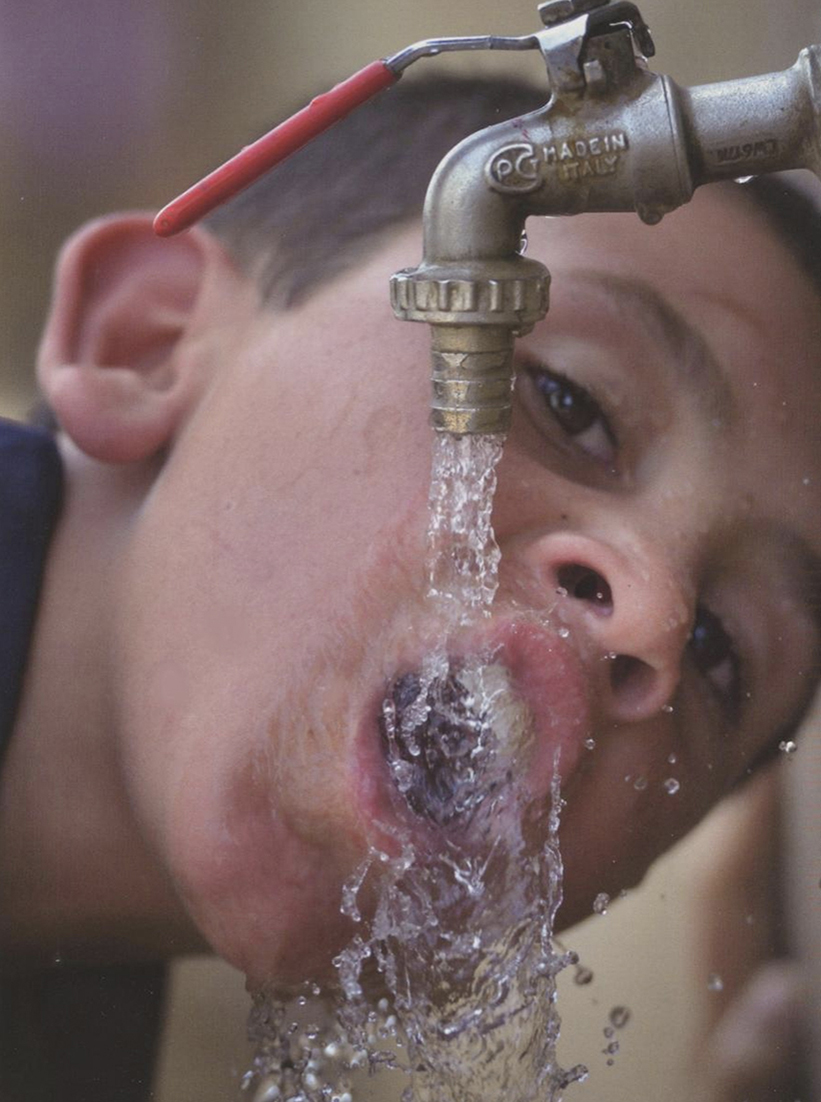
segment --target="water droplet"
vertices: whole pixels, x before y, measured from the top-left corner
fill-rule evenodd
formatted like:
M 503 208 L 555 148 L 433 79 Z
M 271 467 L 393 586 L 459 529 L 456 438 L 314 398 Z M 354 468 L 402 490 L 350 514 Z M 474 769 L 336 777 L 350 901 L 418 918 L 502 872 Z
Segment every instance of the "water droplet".
M 671 753 L 667 760 L 669 765 L 673 765 L 677 764 L 678 760 L 676 753 Z
M 802 484 L 806 487 L 810 486 L 811 484 L 811 478 L 808 476 L 803 479 L 803 480 Z
M 593 910 L 595 913 L 603 916 L 607 914 L 607 909 L 610 903 L 610 897 L 605 893 L 600 893 L 595 899 L 593 905 Z
M 390 763 L 391 771 L 398 790 L 402 793 L 406 793 L 413 787 L 417 777 L 417 767 L 410 762 L 399 759 Z
M 260 1084 L 259 1088 L 254 1096 L 253 1102 L 276 1102 L 281 1096 L 281 1091 L 279 1086 L 273 1077 L 266 1077 Z
M 556 594 L 560 597 L 568 597 L 568 590 L 562 586 L 558 586 L 556 590 Z
M 624 1006 L 616 1006 L 610 1011 L 609 1020 L 616 1029 L 621 1029 L 625 1027 L 631 1018 L 631 1012 L 629 1008 Z
M 674 714 L 674 706 L 670 704 L 662 706 L 662 712 L 666 714 Z
M 596 745 L 595 739 L 591 737 L 591 738 L 586 739 L 584 744 L 587 749 L 591 751 L 595 749 Z
M 746 176 L 741 176 L 735 179 L 735 183 L 742 185 L 746 184 L 752 181 L 755 177 L 748 175 Z
M 529 241 L 528 240 L 528 235 L 526 230 L 523 230 L 520 238 L 519 249 L 519 255 L 524 255 L 527 253 Z
M 569 629 L 565 627 L 559 629 L 558 634 L 560 638 L 564 639 L 568 639 L 571 633 Z
M 670 795 L 676 795 L 680 790 L 680 782 L 674 778 L 668 778 L 664 783 L 664 790 Z
M 798 748 L 796 743 L 791 740 L 784 740 L 779 745 L 779 750 L 784 754 L 788 756 L 794 755 Z
M 574 982 L 576 985 L 583 986 L 589 985 L 594 979 L 594 973 L 588 968 L 584 966 L 579 966 L 576 970 L 574 976 Z
M 708 977 L 707 986 L 711 992 L 722 992 L 724 989 L 724 985 L 722 977 L 718 974 L 714 973 Z
M 604 1053 L 610 1055 L 614 1055 L 619 1052 L 620 1044 L 618 1041 L 613 1041 L 604 1048 Z
M 648 786 L 648 782 L 647 778 L 642 776 L 636 779 L 633 786 L 636 791 L 642 791 L 646 790 Z
M 560 1087 L 565 1088 L 577 1082 L 582 1083 L 586 1081 L 589 1077 L 589 1071 L 586 1066 L 579 1064 L 564 1073 L 559 1084 Z

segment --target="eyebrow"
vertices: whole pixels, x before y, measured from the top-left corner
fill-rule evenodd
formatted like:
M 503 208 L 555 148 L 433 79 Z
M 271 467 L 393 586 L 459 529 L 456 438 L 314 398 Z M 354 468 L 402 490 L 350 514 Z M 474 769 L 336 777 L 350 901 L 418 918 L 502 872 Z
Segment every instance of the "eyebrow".
M 591 269 L 576 269 L 568 273 L 569 278 L 577 278 L 603 295 L 611 308 L 630 315 L 631 324 L 637 324 L 654 343 L 662 347 L 677 379 L 694 395 L 708 419 L 730 424 L 735 419 L 736 406 L 731 389 L 719 362 L 701 331 L 680 314 L 670 302 L 650 284 L 639 278 L 622 276 Z

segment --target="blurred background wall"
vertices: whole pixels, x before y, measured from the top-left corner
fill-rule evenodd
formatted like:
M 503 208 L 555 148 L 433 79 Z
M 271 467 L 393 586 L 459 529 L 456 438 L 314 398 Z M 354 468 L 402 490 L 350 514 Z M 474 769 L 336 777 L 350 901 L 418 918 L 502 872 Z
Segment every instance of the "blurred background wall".
M 122 207 L 156 208 L 305 100 L 376 57 L 385 56 L 418 39 L 447 34 L 524 33 L 537 28 L 536 0 L 238 0 L 26 0 L 0 0 L 0 334 L 0 411 L 20 414 L 33 397 L 32 366 L 55 250 L 71 230 L 88 217 Z M 577 1092 L 599 1102 L 644 1098 L 683 1102 L 691 1096 L 693 1024 L 709 979 L 694 942 L 692 874 L 721 837 L 721 813 L 674 855 L 659 865 L 644 888 L 567 938 L 597 977 L 592 985 L 564 984 L 565 1061 L 588 1061 L 594 1074 L 590 1086 Z M 789 67 L 802 46 L 821 39 L 819 0 L 639 0 L 658 44 L 654 67 L 690 84 Z M 248 1057 L 242 1040 L 247 1002 L 239 975 L 207 961 L 179 968 L 155 1097 L 161 1102 L 196 1098 L 201 1102 L 230 1098 Z M 603 1032 L 613 1005 L 628 1005 L 633 1013 L 614 1067 L 607 1067 Z M 425 65 L 525 66 L 538 77 L 537 58 L 471 55 L 470 59 L 426 61 Z

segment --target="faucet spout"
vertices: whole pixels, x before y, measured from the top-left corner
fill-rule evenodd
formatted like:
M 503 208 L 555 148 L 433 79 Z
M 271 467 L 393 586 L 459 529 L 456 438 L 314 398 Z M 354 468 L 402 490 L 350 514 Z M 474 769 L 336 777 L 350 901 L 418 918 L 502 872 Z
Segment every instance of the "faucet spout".
M 392 304 L 398 318 L 428 322 L 432 326 L 433 426 L 452 433 L 505 433 L 510 423 L 515 337 L 526 333 L 547 313 L 550 276 L 545 266 L 520 254 L 527 217 L 632 210 L 650 225 L 692 198 L 695 187 L 721 180 L 805 166 L 821 176 L 821 46 L 804 50 L 793 68 L 782 73 L 688 89 L 649 71 L 637 48 L 636 28 L 625 24 L 625 10 L 639 18 L 633 4 L 575 1 L 571 21 L 552 24 L 538 36 L 551 79 L 551 96 L 541 109 L 468 137 L 443 160 L 430 183 L 424 211 L 424 259 L 418 267 L 397 273 L 392 280 Z M 567 56 L 577 58 L 578 74 L 568 75 Z M 612 10 L 613 23 L 602 21 Z

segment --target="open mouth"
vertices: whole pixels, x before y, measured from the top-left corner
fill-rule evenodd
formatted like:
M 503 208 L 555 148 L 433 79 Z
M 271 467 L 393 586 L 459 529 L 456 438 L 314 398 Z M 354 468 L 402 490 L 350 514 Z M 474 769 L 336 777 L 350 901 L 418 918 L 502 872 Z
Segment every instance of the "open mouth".
M 507 671 L 500 664 L 445 664 L 436 673 L 418 672 L 407 673 L 393 681 L 378 718 L 382 745 L 397 790 L 414 814 L 438 826 L 468 823 L 480 807 L 494 801 L 513 780 L 513 760 L 528 736 L 528 711 L 513 693 Z

